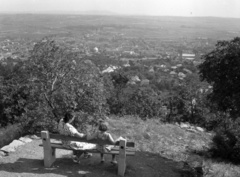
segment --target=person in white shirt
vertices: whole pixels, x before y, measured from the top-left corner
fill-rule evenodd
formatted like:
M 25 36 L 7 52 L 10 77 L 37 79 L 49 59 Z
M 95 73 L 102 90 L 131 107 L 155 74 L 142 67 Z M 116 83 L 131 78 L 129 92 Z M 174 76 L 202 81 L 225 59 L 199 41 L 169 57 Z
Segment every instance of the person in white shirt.
M 74 121 L 74 119 L 75 117 L 73 113 L 67 112 L 64 117 L 64 118 L 59 121 L 58 128 L 59 133 L 63 135 L 69 136 L 73 136 L 82 138 L 86 138 L 86 135 L 82 133 L 79 133 L 75 127 L 70 124 Z M 92 156 L 92 154 L 83 151 L 79 151 L 80 147 L 81 149 L 83 145 L 84 144 L 86 143 L 82 143 L 73 141 L 62 140 L 62 144 L 65 148 L 66 147 L 70 148 L 69 147 L 73 149 L 73 161 L 77 163 L 80 163 L 80 157 L 84 152 L 84 158 L 88 158 Z

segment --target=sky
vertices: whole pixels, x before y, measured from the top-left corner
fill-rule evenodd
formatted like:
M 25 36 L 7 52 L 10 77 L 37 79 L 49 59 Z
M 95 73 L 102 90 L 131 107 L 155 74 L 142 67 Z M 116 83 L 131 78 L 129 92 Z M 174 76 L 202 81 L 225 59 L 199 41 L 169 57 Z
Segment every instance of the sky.
M 75 12 L 98 11 L 106 11 L 115 13 L 121 15 L 143 15 L 166 16 L 204 16 L 223 17 L 227 17 L 240 18 L 240 0 L 0 0 L 0 12 L 29 12 L 33 13 L 46 12 L 54 12 L 58 11 L 67 12 Z

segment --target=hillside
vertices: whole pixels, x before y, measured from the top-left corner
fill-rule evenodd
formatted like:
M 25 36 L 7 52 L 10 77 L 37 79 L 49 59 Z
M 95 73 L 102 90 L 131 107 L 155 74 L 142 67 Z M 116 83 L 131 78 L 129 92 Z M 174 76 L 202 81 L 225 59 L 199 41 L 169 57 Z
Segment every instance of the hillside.
M 210 133 L 198 131 L 192 127 L 188 128 L 184 128 L 184 124 L 180 125 L 164 124 L 155 119 L 153 120 L 143 121 L 135 117 L 126 117 L 122 118 L 116 117 L 112 117 L 106 121 L 108 121 L 110 125 L 110 131 L 116 139 L 118 136 L 122 136 L 136 143 L 137 152 L 135 156 L 127 158 L 127 167 L 126 176 L 136 177 L 143 176 L 154 177 L 152 176 L 170 177 L 187 176 L 185 175 L 194 176 L 193 174 L 200 176 L 214 176 L 233 177 L 239 175 L 239 167 L 224 163 L 219 163 L 212 159 L 198 155 L 197 152 L 203 152 L 210 146 L 212 134 Z M 61 176 L 72 176 L 82 174 L 82 176 L 115 176 L 116 172 L 116 167 L 112 166 L 106 162 L 110 161 L 110 155 L 104 165 L 99 164 L 100 160 L 99 155 L 95 155 L 90 159 L 83 159 L 80 165 L 73 164 L 69 157 L 71 152 L 62 150 L 58 150 L 57 155 L 58 159 L 52 168 L 48 169 L 43 168 L 43 159 L 42 148 L 38 146 L 41 142 L 41 140 L 36 140 L 19 147 L 16 151 L 7 156 L 0 158 L 0 177 L 12 177 L 17 175 L 24 176 L 50 176 L 54 177 Z

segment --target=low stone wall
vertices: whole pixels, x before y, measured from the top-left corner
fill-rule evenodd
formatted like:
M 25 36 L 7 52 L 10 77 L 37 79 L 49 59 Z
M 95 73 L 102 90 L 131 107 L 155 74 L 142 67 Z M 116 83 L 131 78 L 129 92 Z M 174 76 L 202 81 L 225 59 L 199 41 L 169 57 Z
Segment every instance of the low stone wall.
M 17 139 L 24 135 L 24 130 L 23 132 L 24 128 L 19 124 L 13 124 L 15 125 L 10 125 L 4 128 L 1 128 L 0 131 L 0 148 L 1 148 L 6 145 L 13 141 L 15 139 Z
M 15 152 L 18 147 L 30 142 L 35 139 L 40 139 L 40 137 L 38 137 L 35 135 L 27 135 L 23 137 L 21 137 L 18 139 L 13 140 L 10 144 L 3 146 L 0 150 L 0 158 L 4 156 L 7 156 L 11 154 L 9 153 Z

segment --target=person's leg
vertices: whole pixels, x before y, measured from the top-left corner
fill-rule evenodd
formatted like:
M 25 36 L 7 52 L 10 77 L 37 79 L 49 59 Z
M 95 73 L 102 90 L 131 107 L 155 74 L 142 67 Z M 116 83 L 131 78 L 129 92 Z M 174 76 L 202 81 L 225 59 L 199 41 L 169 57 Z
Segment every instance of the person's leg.
M 92 155 L 93 154 L 85 151 L 84 154 L 84 158 L 90 158 Z
M 116 155 L 112 155 L 112 159 L 111 163 L 113 164 L 117 164 L 116 157 Z
M 74 150 L 73 151 L 73 161 L 76 163 L 80 163 L 80 158 L 83 153 L 82 151 Z
M 74 149 L 73 152 L 72 159 L 74 163 L 78 163 L 78 160 L 77 153 Z
M 83 153 L 82 151 L 77 151 L 76 155 L 77 155 L 78 158 L 80 158 Z
M 104 154 L 102 153 L 100 154 L 101 158 L 101 163 L 104 163 L 105 159 L 104 158 Z

